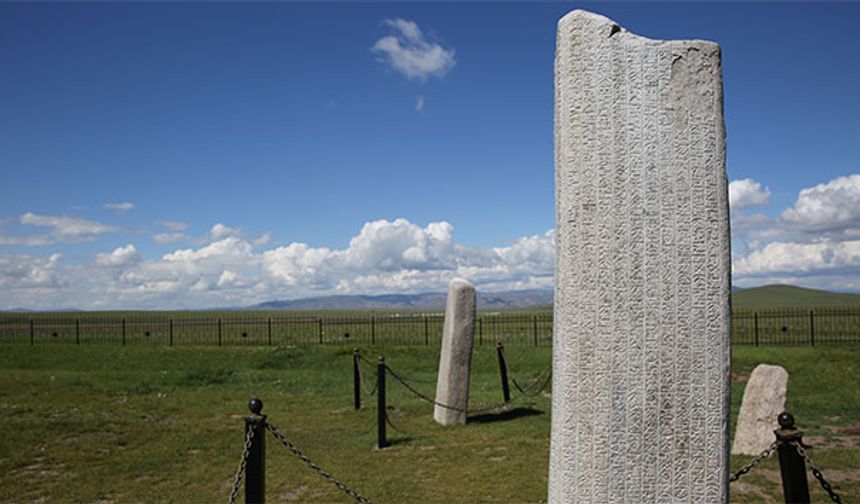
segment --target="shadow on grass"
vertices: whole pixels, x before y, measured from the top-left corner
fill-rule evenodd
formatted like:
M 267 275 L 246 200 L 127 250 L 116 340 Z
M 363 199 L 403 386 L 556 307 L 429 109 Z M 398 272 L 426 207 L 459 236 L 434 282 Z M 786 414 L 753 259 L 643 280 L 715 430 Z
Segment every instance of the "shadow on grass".
M 522 417 L 535 416 L 545 414 L 541 411 L 528 407 L 518 407 L 512 409 L 494 413 L 490 413 L 480 414 L 468 417 L 467 423 L 488 423 L 513 420 Z

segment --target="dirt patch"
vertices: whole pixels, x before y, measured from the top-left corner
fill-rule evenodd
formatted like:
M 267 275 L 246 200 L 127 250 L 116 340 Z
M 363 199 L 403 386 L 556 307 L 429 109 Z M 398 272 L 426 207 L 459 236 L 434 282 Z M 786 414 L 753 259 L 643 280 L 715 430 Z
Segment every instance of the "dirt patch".
M 299 501 L 303 494 L 305 494 L 307 490 L 307 485 L 300 485 L 292 489 L 283 492 L 278 496 L 280 500 L 288 502 L 292 502 Z
M 761 487 L 751 483 L 741 481 L 737 481 L 731 484 L 730 489 L 732 493 L 736 493 L 748 495 L 754 495 L 760 498 L 764 502 L 769 504 L 771 503 L 775 504 L 780 502 L 765 492 Z
M 830 433 L 830 435 L 812 435 L 804 436 L 804 442 L 812 446 L 810 453 L 814 460 L 815 451 L 831 450 L 854 449 L 860 448 L 860 424 L 843 426 L 823 426 L 824 430 Z
M 732 372 L 731 375 L 731 381 L 734 382 L 741 383 L 745 383 L 749 380 L 750 376 L 750 374 L 744 374 Z
M 856 425 L 851 425 L 843 427 L 838 427 L 830 428 L 834 431 L 852 436 L 860 436 L 860 424 L 854 424 Z

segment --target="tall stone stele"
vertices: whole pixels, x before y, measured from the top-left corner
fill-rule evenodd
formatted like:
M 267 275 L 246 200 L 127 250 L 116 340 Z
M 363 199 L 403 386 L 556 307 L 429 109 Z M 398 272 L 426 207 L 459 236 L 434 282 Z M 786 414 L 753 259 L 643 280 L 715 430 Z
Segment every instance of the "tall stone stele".
M 466 424 L 468 405 L 470 377 L 474 330 L 476 317 L 476 290 L 467 280 L 455 279 L 450 282 L 447 299 L 436 391 L 436 405 L 434 411 L 434 420 L 443 425 Z
M 576 9 L 558 22 L 555 74 L 555 164 L 557 211 L 552 425 L 548 502 L 715 503 L 728 501 L 730 361 L 730 249 L 720 48 L 716 43 L 697 40 L 658 41 L 637 36 L 605 17 Z

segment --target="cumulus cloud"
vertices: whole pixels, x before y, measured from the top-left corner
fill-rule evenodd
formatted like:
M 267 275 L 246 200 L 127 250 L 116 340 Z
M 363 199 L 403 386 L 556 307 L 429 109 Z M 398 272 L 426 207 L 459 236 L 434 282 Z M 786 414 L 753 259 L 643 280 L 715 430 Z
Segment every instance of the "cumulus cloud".
M 74 298 L 52 302 L 84 308 L 195 308 L 219 306 L 243 306 L 267 300 L 339 293 L 368 294 L 444 291 L 449 281 L 457 276 L 467 278 L 485 291 L 552 286 L 554 239 L 552 231 L 539 235 L 519 238 L 504 246 L 489 248 L 471 247 L 455 242 L 453 225 L 446 221 L 432 222 L 423 227 L 406 219 L 367 221 L 344 248 L 315 247 L 305 243 L 295 242 L 269 250 L 257 250 L 252 242 L 243 238 L 233 228 L 213 226 L 209 234 L 223 238 L 195 247 L 179 248 L 154 259 L 144 259 L 132 243 L 96 254 L 90 263 L 61 267 L 58 255 L 49 260 L 25 256 L 2 263 L 3 286 L 15 285 L 21 289 L 61 285 L 65 277 L 77 288 Z M 14 296 L 0 289 L 0 306 L 17 306 L 20 295 Z M 35 306 L 42 298 L 33 296 Z
M 296 243 L 265 252 L 262 259 L 263 267 L 271 283 L 320 290 L 333 289 L 341 293 L 413 292 L 440 290 L 454 277 L 465 277 L 482 287 L 495 290 L 531 287 L 551 287 L 554 262 L 554 235 L 551 230 L 542 235 L 520 238 L 508 246 L 489 249 L 480 249 L 455 243 L 452 224 L 443 221 L 429 224 L 423 228 L 405 219 L 397 219 L 393 221 L 381 220 L 366 223 L 358 235 L 351 239 L 348 247 L 344 249 L 313 248 L 306 244 Z
M 456 65 L 454 48 L 445 48 L 436 43 L 429 42 L 422 31 L 415 22 L 397 18 L 384 20 L 383 24 L 391 28 L 394 34 L 378 39 L 371 48 L 372 52 L 377 55 L 382 62 L 409 79 L 423 81 L 432 76 L 443 77 Z
M 0 288 L 9 290 L 6 294 L 8 295 L 18 289 L 34 289 L 57 288 L 66 284 L 59 271 L 59 264 L 62 256 L 56 252 L 46 259 L 26 254 L 4 256 L 0 255 Z
M 731 210 L 742 211 L 751 208 L 766 205 L 769 201 L 771 194 L 769 187 L 764 187 L 758 182 L 750 178 L 734 180 L 729 183 L 729 199 Z
M 118 214 L 122 214 L 134 208 L 136 206 L 130 202 L 122 202 L 120 203 L 107 203 L 102 207 L 109 209 L 115 210 Z
M 783 222 L 798 229 L 808 231 L 831 231 L 860 230 L 860 174 L 854 174 L 849 176 L 838 177 L 825 183 L 801 190 L 793 207 L 785 209 L 780 217 Z
M 800 243 L 788 242 L 772 242 L 736 261 L 734 265 L 734 272 L 740 275 L 783 273 L 802 273 L 825 270 L 842 270 L 854 268 L 860 268 L 860 240 L 839 242 Z
M 139 262 L 140 257 L 136 249 L 133 244 L 129 244 L 123 247 L 119 247 L 108 253 L 98 253 L 94 260 L 95 265 L 113 268 L 122 268 L 131 266 Z
M 221 223 L 216 223 L 218 224 L 213 225 L 209 232 L 211 240 L 220 240 L 229 237 L 235 237 L 240 235 L 242 231 L 238 228 L 229 227 Z
M 793 205 L 785 209 L 777 219 L 771 219 L 760 214 L 749 216 L 739 215 L 733 218 L 732 227 L 735 238 L 746 242 L 746 250 L 736 255 L 733 262 L 733 273 L 735 284 L 748 286 L 774 282 L 786 283 L 821 288 L 854 288 L 845 278 L 860 277 L 860 174 L 836 178 L 815 186 L 802 189 Z

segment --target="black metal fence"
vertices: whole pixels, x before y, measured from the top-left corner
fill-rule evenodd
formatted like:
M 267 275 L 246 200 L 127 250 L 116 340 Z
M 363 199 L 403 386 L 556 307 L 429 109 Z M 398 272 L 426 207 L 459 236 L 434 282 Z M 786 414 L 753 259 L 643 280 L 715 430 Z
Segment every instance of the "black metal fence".
M 280 312 L 264 313 L 222 312 L 217 315 L 189 312 L 130 312 L 124 314 L 104 313 L 0 314 L 0 343 L 54 344 L 191 345 L 271 345 L 325 343 L 436 345 L 441 341 L 443 318 L 441 313 L 322 315 L 293 314 Z M 741 345 L 810 345 L 860 343 L 860 308 L 839 309 L 743 311 L 734 311 L 732 319 L 733 343 Z M 549 346 L 552 342 L 553 313 L 548 312 L 511 312 L 479 313 L 475 330 L 476 345 L 491 344 L 497 341 L 515 345 Z

